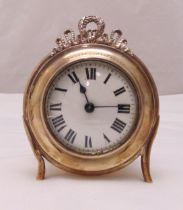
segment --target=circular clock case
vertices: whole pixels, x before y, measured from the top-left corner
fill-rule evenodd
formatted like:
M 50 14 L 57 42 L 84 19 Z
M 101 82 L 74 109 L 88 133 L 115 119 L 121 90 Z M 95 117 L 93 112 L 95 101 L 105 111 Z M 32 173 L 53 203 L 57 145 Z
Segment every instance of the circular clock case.
M 125 166 L 138 157 L 142 152 L 142 150 L 154 134 L 158 118 L 158 98 L 156 88 L 150 74 L 146 68 L 136 56 L 131 57 L 131 56 L 111 47 L 98 44 L 83 44 L 67 49 L 53 57 L 48 56 L 35 70 L 27 87 L 24 99 L 24 117 L 26 128 L 30 137 L 32 146 L 36 148 L 36 153 L 39 149 L 39 153 L 53 164 L 68 171 L 80 174 L 95 175 L 111 172 Z M 45 114 L 45 102 L 48 92 L 48 90 L 55 77 L 69 66 L 77 62 L 91 61 L 90 60 L 105 62 L 115 67 L 125 75 L 133 86 L 134 90 L 137 95 L 138 113 L 134 126 L 124 143 L 119 145 L 113 149 L 102 153 L 93 153 L 83 154 L 80 152 L 70 149 L 59 141 L 57 137 L 52 132 Z
M 78 27 L 80 33 L 76 37 L 74 32 L 70 29 L 66 30 L 63 36 L 56 39 L 57 46 L 52 51 L 37 67 L 33 73 L 28 83 L 24 96 L 24 112 L 23 116 L 25 128 L 35 155 L 38 161 L 38 179 L 44 179 L 45 173 L 45 164 L 44 159 L 46 159 L 58 167 L 71 172 L 84 175 L 96 175 L 108 173 L 124 167 L 140 156 L 143 175 L 146 182 L 151 182 L 150 169 L 149 167 L 151 146 L 157 130 L 159 121 L 159 103 L 157 90 L 154 82 L 149 72 L 142 62 L 134 55 L 127 45 L 127 40 L 122 37 L 122 32 L 119 30 L 112 31 L 111 35 L 104 33 L 105 23 L 100 17 L 92 16 L 82 18 L 79 22 Z M 87 29 L 87 25 L 92 22 L 96 25 L 96 29 Z

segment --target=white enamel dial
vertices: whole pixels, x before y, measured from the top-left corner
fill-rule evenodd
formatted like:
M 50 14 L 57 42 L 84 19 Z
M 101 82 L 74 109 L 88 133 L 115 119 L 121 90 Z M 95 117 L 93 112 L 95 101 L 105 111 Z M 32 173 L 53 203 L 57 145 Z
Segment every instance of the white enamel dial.
M 135 88 L 125 74 L 110 64 L 102 61 L 89 60 L 87 61 L 83 61 L 73 64 L 58 74 L 49 87 L 46 98 L 45 113 L 50 130 L 60 144 L 73 151 L 85 154 L 101 154 L 112 150 L 118 147 L 127 141 L 134 129 L 138 119 L 138 100 Z

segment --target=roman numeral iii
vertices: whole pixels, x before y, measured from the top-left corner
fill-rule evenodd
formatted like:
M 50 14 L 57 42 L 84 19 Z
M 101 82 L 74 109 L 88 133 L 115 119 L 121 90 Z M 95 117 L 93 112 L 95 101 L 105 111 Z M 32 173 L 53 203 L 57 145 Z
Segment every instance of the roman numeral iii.
M 125 92 L 126 91 L 124 87 L 122 87 L 118 89 L 113 92 L 115 96 L 117 96 Z
M 118 104 L 118 113 L 130 113 L 130 104 Z
M 80 81 L 79 80 L 79 79 L 74 71 L 70 74 L 69 72 L 68 76 L 70 79 L 74 84 Z
M 92 148 L 92 142 L 91 137 L 85 136 L 85 148 Z
M 58 129 L 56 130 L 59 132 L 65 128 L 66 126 L 65 119 L 64 121 L 63 115 L 60 115 L 52 119 L 53 126 Z
M 111 126 L 112 129 L 119 133 L 121 133 L 125 127 L 126 125 L 126 123 L 125 123 L 119 119 L 117 117 Z
M 73 144 L 77 134 L 74 130 L 70 129 L 69 130 L 65 136 L 64 138 L 69 142 Z
M 87 80 L 96 80 L 96 68 L 88 68 L 90 69 L 86 68 L 85 68 Z

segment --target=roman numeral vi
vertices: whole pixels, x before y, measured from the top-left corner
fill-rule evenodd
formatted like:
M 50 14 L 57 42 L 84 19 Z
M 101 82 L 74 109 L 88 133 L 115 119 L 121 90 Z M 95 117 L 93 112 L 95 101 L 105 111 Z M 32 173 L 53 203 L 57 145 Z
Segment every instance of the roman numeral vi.
M 88 147 L 92 148 L 92 142 L 91 137 L 85 136 L 85 148 L 89 148 Z

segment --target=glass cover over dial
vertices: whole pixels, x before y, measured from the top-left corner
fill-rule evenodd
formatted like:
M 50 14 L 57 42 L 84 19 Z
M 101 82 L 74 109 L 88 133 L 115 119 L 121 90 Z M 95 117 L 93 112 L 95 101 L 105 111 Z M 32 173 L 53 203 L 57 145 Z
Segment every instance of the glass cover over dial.
M 63 70 L 56 76 L 50 85 L 47 92 L 45 108 L 45 115 L 48 126 L 55 138 L 60 144 L 65 146 L 69 150 L 83 154 L 100 154 L 108 152 L 116 148 L 125 143 L 133 132 L 137 123 L 138 117 L 138 100 L 136 90 L 125 73 L 114 66 L 104 61 L 89 60 L 75 63 Z

